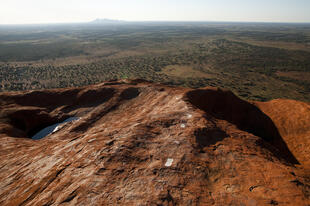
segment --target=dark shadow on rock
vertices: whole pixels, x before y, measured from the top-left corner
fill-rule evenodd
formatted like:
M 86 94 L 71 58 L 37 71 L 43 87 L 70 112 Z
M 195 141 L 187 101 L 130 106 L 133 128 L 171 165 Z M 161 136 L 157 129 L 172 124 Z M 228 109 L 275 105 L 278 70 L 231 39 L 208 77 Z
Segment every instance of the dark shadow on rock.
M 61 121 L 67 117 L 66 115 L 58 116 L 51 116 L 45 109 L 39 108 L 30 108 L 26 107 L 26 108 L 7 110 L 6 112 L 2 113 L 0 118 L 2 122 L 6 123 L 10 125 L 11 125 L 13 130 L 16 129 L 21 131 L 25 134 L 22 136 L 18 135 L 14 135 L 14 132 L 10 132 L 8 131 L 10 135 L 8 136 L 18 137 L 22 137 L 29 138 L 39 131 L 43 128 Z
M 140 93 L 139 88 L 136 88 L 133 87 L 126 89 L 120 94 L 120 98 L 123 100 L 129 100 L 137 97 L 137 95 L 138 97 Z
M 196 107 L 217 118 L 225 120 L 235 125 L 240 129 L 246 131 L 262 138 L 272 144 L 279 151 L 271 151 L 275 156 L 284 158 L 287 161 L 294 164 L 300 164 L 290 151 L 280 135 L 278 130 L 271 119 L 266 115 L 259 109 L 254 105 L 235 96 L 231 91 L 227 91 L 219 89 L 212 88 L 206 89 L 200 89 L 189 91 L 186 95 L 186 100 Z
M 59 106 L 64 105 L 68 105 L 72 104 L 75 100 L 75 98 L 80 91 L 82 89 L 67 89 L 59 91 L 55 90 L 33 91 L 27 93 L 19 94 L 21 95 L 8 96 L 2 95 L 1 98 L 3 100 L 8 104 L 9 103 L 14 103 L 18 105 L 25 106 L 32 106 L 46 108 L 51 110 Z
M 196 130 L 195 130 L 194 134 L 196 139 L 197 146 L 202 149 L 203 147 L 207 147 L 211 145 L 213 145 L 220 141 L 221 141 L 227 137 L 228 135 L 223 131 L 217 128 L 200 128 Z
M 111 88 L 99 88 L 101 89 L 96 89 L 84 90 L 77 94 L 76 97 L 72 97 L 74 101 L 69 105 L 63 108 L 61 112 L 68 113 L 79 108 L 88 108 L 97 106 L 104 103 L 108 101 L 113 97 L 116 92 L 115 89 Z
M 112 98 L 115 93 L 115 89 L 111 88 L 102 88 L 98 89 L 92 89 L 84 91 L 77 96 L 76 103 L 78 106 L 85 107 L 92 106 L 96 106 L 105 102 Z
M 97 89 L 78 89 L 59 91 L 55 90 L 37 91 L 29 92 L 23 95 L 17 95 L 13 96 L 7 95 L 2 95 L 0 99 L 8 103 L 16 103 L 16 108 L 0 111 L 0 123 L 8 124 L 8 129 L 3 132 L 6 134 L 13 137 L 19 137 L 30 138 L 39 131 L 44 128 L 63 121 L 71 116 L 68 113 L 78 108 L 91 107 L 97 106 L 111 99 L 115 93 L 115 89 L 111 88 L 101 88 Z M 55 113 L 51 111 L 60 106 L 64 106 L 59 112 Z M 17 129 L 17 133 L 13 131 Z

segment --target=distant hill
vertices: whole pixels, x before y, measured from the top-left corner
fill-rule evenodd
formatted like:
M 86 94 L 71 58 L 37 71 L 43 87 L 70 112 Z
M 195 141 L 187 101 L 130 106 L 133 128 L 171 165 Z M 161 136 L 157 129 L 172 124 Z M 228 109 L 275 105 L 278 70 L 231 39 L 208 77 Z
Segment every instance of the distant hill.
M 107 18 L 103 19 L 98 19 L 100 18 L 96 19 L 90 22 L 92 24 L 117 24 L 124 23 L 127 21 L 120 20 L 106 19 Z

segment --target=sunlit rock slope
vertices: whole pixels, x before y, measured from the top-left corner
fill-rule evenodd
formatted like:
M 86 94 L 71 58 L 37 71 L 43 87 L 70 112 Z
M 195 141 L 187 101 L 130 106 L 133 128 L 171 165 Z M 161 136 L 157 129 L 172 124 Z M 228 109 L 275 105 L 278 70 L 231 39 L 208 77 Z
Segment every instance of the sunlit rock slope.
M 270 102 L 248 102 L 240 99 L 229 91 L 214 88 L 190 89 L 170 87 L 138 80 L 124 80 L 107 82 L 87 87 L 23 92 L 0 93 L 0 205 L 155 205 L 309 205 L 310 191 L 310 155 L 310 104 L 291 100 L 274 100 Z M 68 122 L 41 140 L 30 139 L 34 134 L 46 127 L 63 121 L 70 117 L 79 117 L 77 121 Z

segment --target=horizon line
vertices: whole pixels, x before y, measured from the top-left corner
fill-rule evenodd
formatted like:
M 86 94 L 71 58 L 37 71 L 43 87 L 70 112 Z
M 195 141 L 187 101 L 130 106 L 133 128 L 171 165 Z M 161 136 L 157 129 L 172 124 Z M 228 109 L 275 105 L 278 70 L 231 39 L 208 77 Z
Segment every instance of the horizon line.
M 138 23 L 189 23 L 264 23 L 269 24 L 267 23 L 274 24 L 310 24 L 310 20 L 309 22 L 288 22 L 282 21 L 284 22 L 278 21 L 229 21 L 205 20 L 121 20 L 115 19 L 101 18 L 97 18 L 95 19 L 90 21 L 70 22 L 60 22 L 30 23 L 0 23 L 0 26 L 24 26 L 45 25 L 49 25 L 70 24 L 89 24 L 93 23 L 95 24 L 97 23 L 94 21 L 98 20 L 115 21 L 115 22 L 107 22 L 107 24 L 113 25 L 111 24 Z M 100 22 L 96 24 L 105 24 L 103 23 L 105 22 L 100 23 Z

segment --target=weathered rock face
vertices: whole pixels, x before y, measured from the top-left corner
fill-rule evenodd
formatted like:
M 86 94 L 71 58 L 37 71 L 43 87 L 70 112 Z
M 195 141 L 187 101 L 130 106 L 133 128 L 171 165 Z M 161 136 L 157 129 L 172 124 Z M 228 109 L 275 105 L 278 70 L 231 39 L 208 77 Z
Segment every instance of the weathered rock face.
M 310 191 L 309 153 L 310 149 L 310 104 L 288 100 L 276 100 L 265 103 L 251 103 L 241 100 L 228 91 L 212 88 L 195 90 L 168 87 L 136 80 L 132 81 L 107 82 L 99 85 L 79 88 L 26 92 L 0 93 L 0 205 L 194 205 L 309 205 Z M 31 136 L 41 129 L 72 116 L 81 117 L 78 121 L 66 123 L 60 130 L 40 140 L 31 140 Z

